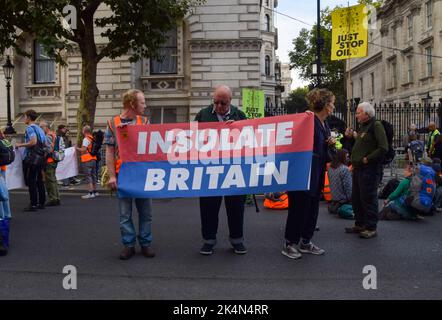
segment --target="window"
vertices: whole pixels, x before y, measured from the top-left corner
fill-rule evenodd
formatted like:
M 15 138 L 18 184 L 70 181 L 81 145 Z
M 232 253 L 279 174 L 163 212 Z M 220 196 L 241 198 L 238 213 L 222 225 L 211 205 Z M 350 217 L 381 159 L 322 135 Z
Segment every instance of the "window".
M 397 63 L 395 62 L 394 61 L 391 65 L 391 70 L 392 86 L 394 88 L 396 88 L 397 84 Z
M 374 73 L 372 73 L 370 74 L 371 84 L 371 92 L 373 98 L 375 95 L 375 80 Z
M 361 92 L 360 98 L 363 99 L 364 95 L 363 80 L 362 76 L 360 79 L 360 94 Z
M 41 44 L 35 41 L 34 44 L 34 83 L 55 83 L 55 59 L 49 56 L 46 52 Z
M 269 7 L 270 5 L 270 0 L 266 0 L 266 6 Z
M 168 38 L 166 42 L 160 46 L 158 50 L 159 58 L 158 60 L 154 58 L 150 60 L 150 74 L 177 74 L 177 30 L 175 29 L 168 32 L 167 35 Z
M 265 60 L 265 74 L 266 76 L 270 76 L 270 64 L 271 66 L 270 56 L 266 55 Z
M 407 59 L 408 70 L 407 71 L 407 82 L 409 83 L 413 82 L 413 58 L 412 56 L 408 56 Z
M 427 77 L 429 77 L 433 75 L 432 54 L 432 47 L 429 47 L 425 49 L 426 57 L 427 73 Z
M 413 37 L 413 16 L 411 15 L 409 15 L 407 19 L 408 23 L 408 39 L 412 39 Z
M 265 16 L 265 31 L 270 32 L 271 32 L 270 23 L 270 17 L 267 13 Z
M 397 37 L 397 28 L 393 28 L 392 32 L 393 42 L 393 47 L 397 48 L 398 44 Z
M 432 26 L 432 22 L 433 8 L 433 1 L 431 0 L 426 3 L 426 15 L 427 27 L 429 30 Z
M 147 114 L 149 118 L 149 122 L 153 124 L 170 123 L 188 122 L 189 120 L 188 113 L 188 109 L 184 107 L 151 107 L 147 109 Z

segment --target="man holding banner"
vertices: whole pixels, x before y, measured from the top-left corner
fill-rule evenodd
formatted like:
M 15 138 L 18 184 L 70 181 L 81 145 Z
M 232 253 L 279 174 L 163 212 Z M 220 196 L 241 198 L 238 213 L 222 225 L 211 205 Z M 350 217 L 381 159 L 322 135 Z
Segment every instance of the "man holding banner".
M 230 123 L 234 121 L 243 120 L 247 118 L 245 114 L 235 106 L 231 105 L 232 93 L 230 88 L 226 86 L 220 86 L 215 89 L 213 96 L 213 104 L 201 110 L 195 117 L 195 121 L 202 122 L 223 122 Z M 218 216 L 223 196 L 217 196 L 213 197 L 200 197 L 200 210 L 202 229 L 202 235 L 204 244 L 200 251 L 201 255 L 211 255 L 216 244 L 216 237 L 218 226 Z M 227 214 L 230 237 L 230 241 L 235 253 L 240 254 L 245 254 L 247 250 L 243 243 L 243 227 L 245 195 L 232 195 L 230 196 L 224 196 L 225 205 Z
M 117 184 L 118 174 L 122 163 L 119 154 L 117 135 L 117 131 L 128 125 L 139 125 L 147 123 L 147 118 L 142 116 L 146 107 L 144 94 L 139 90 L 132 89 L 123 94 L 123 110 L 121 114 L 108 121 L 108 126 L 105 134 L 104 143 L 106 146 L 106 164 L 109 176 L 108 186 L 113 190 L 117 190 Z M 132 219 L 132 205 L 134 199 L 139 216 L 139 230 L 138 240 L 141 247 L 141 251 L 144 256 L 148 258 L 154 257 L 155 253 L 151 246 L 152 236 L 151 232 L 152 208 L 152 203 L 150 198 L 141 198 L 119 197 L 118 200 L 120 219 L 120 228 L 122 240 L 124 247 L 120 254 L 120 259 L 125 260 L 130 259 L 135 253 L 136 233 Z

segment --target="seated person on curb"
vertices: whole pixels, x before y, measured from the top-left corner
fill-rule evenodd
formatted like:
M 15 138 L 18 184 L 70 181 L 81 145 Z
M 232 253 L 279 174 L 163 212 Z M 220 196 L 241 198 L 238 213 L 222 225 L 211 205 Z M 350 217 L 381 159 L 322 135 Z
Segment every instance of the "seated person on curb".
M 329 212 L 335 214 L 341 205 L 351 203 L 352 185 L 352 176 L 350 171 L 347 165 L 348 163 L 348 152 L 344 149 L 340 149 L 334 156 L 328 170 L 328 174 L 330 186 L 331 194 L 331 203 L 329 207 Z
M 441 212 L 442 210 L 442 169 L 441 165 L 440 160 L 439 158 L 434 158 L 432 167 L 436 174 L 435 180 L 436 184 L 436 190 L 435 197 L 433 203 L 434 208 L 437 212 Z
M 380 213 L 380 220 L 398 220 L 402 219 L 409 220 L 416 220 L 418 216 L 409 208 L 405 202 L 406 197 L 408 196 L 412 174 L 412 169 L 408 164 L 404 170 L 404 179 L 400 183 L 396 189 L 390 194 L 384 202 L 384 207 Z

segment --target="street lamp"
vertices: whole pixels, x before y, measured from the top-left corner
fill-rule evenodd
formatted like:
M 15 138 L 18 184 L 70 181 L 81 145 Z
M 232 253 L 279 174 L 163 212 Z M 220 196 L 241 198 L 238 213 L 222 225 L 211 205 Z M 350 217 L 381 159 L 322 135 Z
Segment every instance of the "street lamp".
M 13 127 L 12 125 L 11 118 L 11 105 L 10 90 L 11 86 L 10 81 L 11 81 L 14 69 L 14 65 L 11 62 L 9 55 L 8 54 L 5 64 L 3 65 L 3 69 L 5 76 L 6 81 L 7 97 L 7 126 L 4 132 L 6 134 L 15 134 L 16 132 Z

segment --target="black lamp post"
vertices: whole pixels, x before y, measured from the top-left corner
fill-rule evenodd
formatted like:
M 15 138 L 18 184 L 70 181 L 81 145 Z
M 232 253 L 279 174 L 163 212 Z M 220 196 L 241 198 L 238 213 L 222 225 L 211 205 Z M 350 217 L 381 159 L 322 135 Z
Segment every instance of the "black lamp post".
M 11 62 L 9 55 L 8 55 L 5 63 L 3 66 L 6 81 L 7 97 L 7 126 L 4 132 L 6 134 L 15 134 L 16 132 L 13 127 L 12 125 L 11 118 L 11 103 L 10 90 L 11 86 L 10 81 L 11 81 L 14 69 L 14 65 Z

